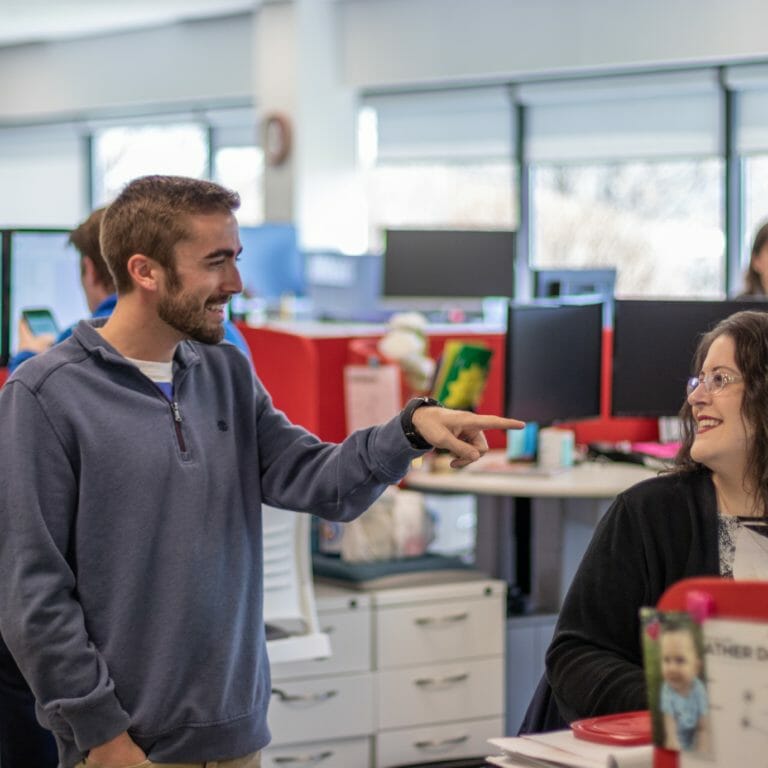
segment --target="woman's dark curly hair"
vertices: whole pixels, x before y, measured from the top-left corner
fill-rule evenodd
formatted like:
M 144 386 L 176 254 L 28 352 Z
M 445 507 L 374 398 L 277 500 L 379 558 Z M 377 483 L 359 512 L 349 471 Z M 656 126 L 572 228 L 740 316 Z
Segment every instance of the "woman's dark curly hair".
M 738 312 L 721 321 L 716 327 L 702 337 L 694 357 L 692 374 L 698 374 L 714 340 L 723 335 L 729 336 L 735 343 L 735 360 L 744 383 L 744 393 L 741 408 L 742 417 L 754 430 L 747 466 L 747 477 L 753 479 L 756 495 L 762 502 L 763 515 L 768 511 L 768 312 L 750 311 Z M 686 400 L 679 414 L 682 424 L 682 444 L 675 461 L 676 469 L 681 471 L 702 469 L 702 465 L 691 458 L 691 448 L 695 438 L 696 428 L 692 407 Z

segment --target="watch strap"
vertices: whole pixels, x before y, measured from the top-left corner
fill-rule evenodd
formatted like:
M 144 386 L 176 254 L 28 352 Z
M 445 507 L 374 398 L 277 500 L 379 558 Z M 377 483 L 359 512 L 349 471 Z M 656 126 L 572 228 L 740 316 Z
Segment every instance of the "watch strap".
M 411 445 L 415 448 L 421 450 L 427 450 L 435 447 L 423 438 L 413 425 L 413 414 L 418 408 L 425 407 L 444 407 L 439 401 L 433 398 L 425 396 L 422 396 L 413 398 L 406 404 L 401 413 L 401 424 L 405 435 Z

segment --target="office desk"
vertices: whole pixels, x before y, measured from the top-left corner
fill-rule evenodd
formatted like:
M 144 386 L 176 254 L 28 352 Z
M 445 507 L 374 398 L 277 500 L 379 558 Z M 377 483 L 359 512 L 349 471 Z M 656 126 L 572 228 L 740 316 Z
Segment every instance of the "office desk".
M 412 471 L 406 476 L 406 483 L 411 488 L 425 491 L 474 493 L 500 496 L 542 498 L 575 498 L 612 499 L 620 492 L 642 480 L 655 476 L 655 472 L 639 465 L 618 462 L 606 463 L 587 462 L 577 466 L 548 475 L 484 472 L 470 468 L 448 472 L 431 472 L 420 469 Z M 501 453 L 492 451 L 487 454 L 491 463 L 499 460 Z
M 588 462 L 548 476 L 477 471 L 473 469 L 436 473 L 420 469 L 411 471 L 404 480 L 408 488 L 428 493 L 469 493 L 477 495 L 477 536 L 476 561 L 479 568 L 494 576 L 515 584 L 519 555 L 515 533 L 515 498 L 531 499 L 530 566 L 530 603 L 533 610 L 557 611 L 592 535 L 595 525 L 617 494 L 638 482 L 656 476 L 656 472 L 634 464 Z M 503 452 L 491 451 L 476 464 L 497 465 L 503 457 Z

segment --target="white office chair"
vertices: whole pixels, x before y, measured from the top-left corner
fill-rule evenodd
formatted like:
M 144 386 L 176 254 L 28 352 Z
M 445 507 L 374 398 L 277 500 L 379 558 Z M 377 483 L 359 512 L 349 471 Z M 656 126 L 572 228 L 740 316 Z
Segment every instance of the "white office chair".
M 262 505 L 264 560 L 264 620 L 267 625 L 267 648 L 271 664 L 330 656 L 331 650 L 328 636 L 320 632 L 315 603 L 310 555 L 310 515 L 306 515 Z

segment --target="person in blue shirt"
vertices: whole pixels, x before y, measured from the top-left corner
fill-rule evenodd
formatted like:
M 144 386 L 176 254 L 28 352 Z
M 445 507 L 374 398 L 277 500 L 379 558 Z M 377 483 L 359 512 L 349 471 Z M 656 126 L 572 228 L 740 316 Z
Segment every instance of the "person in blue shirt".
M 113 312 L 117 299 L 113 278 L 105 261 L 102 257 L 99 238 L 102 217 L 106 208 L 100 208 L 93 211 L 88 218 L 70 233 L 69 241 L 80 253 L 81 284 L 92 318 L 109 317 Z M 69 337 L 74 326 L 67 327 L 57 337 L 50 334 L 33 335 L 23 319 L 19 322 L 19 350 L 10 358 L 8 366 L 9 372 L 13 372 L 21 363 Z M 233 344 L 252 362 L 250 350 L 243 336 L 234 324 L 228 321 L 224 325 L 224 340 Z
M 5 768 L 55 768 L 57 764 L 57 749 L 51 733 L 39 725 L 36 718 L 34 697 L 4 642 L 0 637 L 0 765 Z M 114 281 L 101 252 L 100 239 L 101 219 L 106 208 L 99 208 L 70 233 L 69 241 L 80 253 L 81 284 L 92 318 L 110 317 L 117 301 Z M 56 338 L 50 334 L 33 335 L 23 320 L 19 324 L 20 350 L 8 361 L 11 372 L 24 362 L 69 337 L 74 327 L 65 328 Z M 226 322 L 224 328 L 224 340 L 235 344 L 252 363 L 251 353 L 243 336 L 231 322 Z

